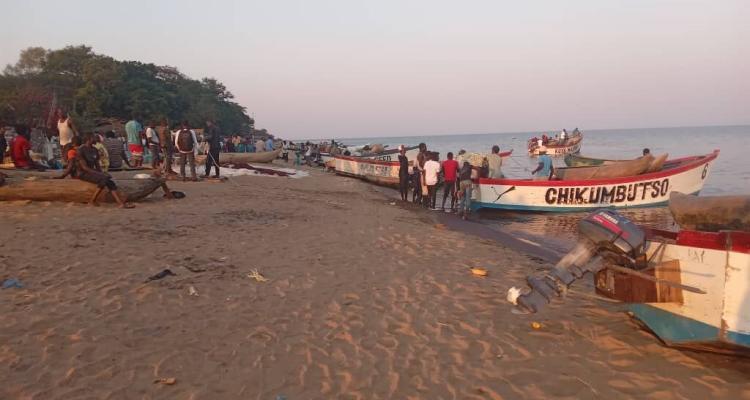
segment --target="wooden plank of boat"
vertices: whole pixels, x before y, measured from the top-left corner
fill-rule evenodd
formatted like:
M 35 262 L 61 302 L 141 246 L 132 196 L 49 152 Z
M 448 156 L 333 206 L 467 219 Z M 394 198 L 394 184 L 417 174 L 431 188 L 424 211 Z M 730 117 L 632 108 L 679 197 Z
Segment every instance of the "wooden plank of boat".
M 17 174 L 9 174 L 0 188 L 0 201 L 28 200 L 35 201 L 53 201 L 86 203 L 90 201 L 97 188 L 94 184 L 76 179 L 51 179 L 51 177 Z M 143 199 L 162 186 L 165 181 L 159 178 L 150 178 L 148 179 L 117 179 L 115 182 L 118 188 L 126 197 L 128 201 L 133 202 Z M 103 202 L 114 202 L 112 196 L 105 189 L 97 200 Z
M 583 138 L 583 133 L 571 137 L 562 142 L 552 141 L 545 146 L 547 150 L 546 154 L 550 156 L 562 156 L 573 153 L 578 153 L 581 147 Z M 529 141 L 528 152 L 530 156 L 539 156 L 539 149 L 536 144 Z
M 622 177 L 638 175 L 646 171 L 654 160 L 654 156 L 648 155 L 634 160 L 620 162 L 608 165 L 577 167 L 567 167 L 555 168 L 554 174 L 558 179 L 565 180 L 579 180 Z
M 219 160 L 220 164 L 227 163 L 270 163 L 278 157 L 282 150 L 283 149 L 277 149 L 272 151 L 249 153 L 220 153 Z
M 355 155 L 351 157 L 363 158 L 384 161 L 397 161 L 399 152 L 398 148 L 394 148 L 379 153 L 365 154 L 358 156 Z M 418 146 L 406 146 L 406 155 L 408 160 L 412 161 L 416 160 L 416 157 L 419 152 Z
M 631 303 L 629 307 L 634 316 L 644 324 L 665 343 L 670 346 L 745 356 L 750 355 L 750 316 L 747 312 L 750 296 L 750 232 L 729 231 L 715 232 L 690 231 L 670 232 L 651 230 L 646 245 L 648 259 L 652 260 L 651 274 L 691 287 L 701 288 L 704 294 L 656 285 L 639 277 L 608 269 L 598 272 L 595 281 L 597 292 L 604 296 Z
M 669 208 L 675 220 L 683 229 L 715 232 L 722 230 L 736 230 L 750 232 L 750 196 L 715 196 L 701 197 L 675 192 L 671 192 L 669 200 Z
M 539 181 L 528 179 L 478 179 L 472 205 L 472 209 L 492 208 L 496 209 L 559 212 L 581 211 L 609 207 L 617 208 L 650 206 L 667 204 L 670 192 L 697 193 L 702 189 L 713 162 L 719 155 L 719 150 L 710 154 L 667 161 L 662 171 L 626 177 L 599 179 Z
M 398 161 L 383 161 L 363 158 L 359 157 L 341 156 L 333 156 L 335 163 L 336 174 L 344 176 L 356 177 L 379 185 L 397 187 L 399 183 L 399 172 L 400 166 Z
M 594 158 L 581 156 L 577 154 L 566 154 L 564 160 L 566 166 L 571 167 L 595 166 L 606 165 L 610 165 L 629 161 L 631 160 L 617 160 Z M 646 172 L 655 172 L 661 169 L 668 158 L 668 154 L 665 153 L 658 157 L 656 157 Z
M 578 154 L 566 154 L 564 160 L 565 164 L 570 167 L 590 166 L 594 166 L 605 165 L 620 162 L 627 161 L 629 160 L 615 160 L 596 158 L 582 156 Z

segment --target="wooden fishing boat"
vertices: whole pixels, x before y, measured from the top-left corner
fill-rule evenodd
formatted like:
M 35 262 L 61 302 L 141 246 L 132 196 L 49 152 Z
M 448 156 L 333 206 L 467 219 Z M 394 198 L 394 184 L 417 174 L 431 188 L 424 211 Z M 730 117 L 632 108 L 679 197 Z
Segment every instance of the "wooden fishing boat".
M 59 175 L 59 173 L 16 174 L 9 173 L 0 189 L 0 201 L 30 200 L 35 201 L 50 201 L 88 203 L 97 189 L 94 184 L 80 180 L 68 178 L 64 179 L 52 179 L 53 176 Z M 164 180 L 160 178 L 150 178 L 148 179 L 116 179 L 115 182 L 118 188 L 126 197 L 128 202 L 133 202 L 144 199 L 164 184 Z M 106 202 L 115 202 L 112 196 L 105 189 L 99 197 L 97 201 Z
M 398 187 L 399 183 L 399 174 L 400 166 L 398 161 L 384 161 L 364 158 L 360 157 L 342 156 L 337 155 L 332 157 L 334 158 L 336 174 L 358 178 L 380 185 L 394 187 Z
M 750 196 L 719 196 L 699 197 L 676 192 L 671 192 L 669 202 L 669 208 L 676 222 L 684 229 L 707 231 L 713 232 L 724 229 L 745 231 L 750 232 Z
M 671 192 L 675 191 L 685 193 L 694 194 L 700 191 L 710 171 L 711 164 L 719 156 L 719 150 L 706 155 L 689 157 L 666 161 L 661 171 L 626 177 L 596 179 L 537 181 L 529 179 L 478 179 L 472 202 L 472 209 L 492 208 L 499 209 L 558 212 L 581 211 L 608 207 L 623 208 L 662 205 L 667 203 Z
M 583 133 L 577 133 L 579 134 L 572 135 L 563 141 L 551 138 L 545 146 L 547 150 L 546 154 L 550 156 L 563 156 L 567 154 L 578 153 L 581 148 L 583 137 Z M 528 152 L 530 156 L 539 156 L 539 150 L 538 143 L 531 138 L 528 142 Z
M 597 166 L 567 167 L 555 168 L 554 173 L 557 178 L 561 180 L 578 180 L 604 178 L 614 178 L 638 175 L 647 171 L 655 157 L 649 155 L 634 160 L 619 162 L 619 163 Z
M 671 232 L 651 229 L 647 231 L 646 251 L 647 267 L 637 272 L 659 279 L 698 289 L 699 291 L 685 290 L 675 285 L 664 285 L 623 270 L 605 269 L 596 273 L 595 280 L 597 293 L 613 299 L 629 303 L 628 307 L 632 314 L 665 343 L 670 346 L 738 355 L 750 355 L 750 258 L 750 232 L 734 231 L 709 232 L 686 230 Z M 735 199 L 714 199 L 710 202 L 728 201 L 734 204 Z

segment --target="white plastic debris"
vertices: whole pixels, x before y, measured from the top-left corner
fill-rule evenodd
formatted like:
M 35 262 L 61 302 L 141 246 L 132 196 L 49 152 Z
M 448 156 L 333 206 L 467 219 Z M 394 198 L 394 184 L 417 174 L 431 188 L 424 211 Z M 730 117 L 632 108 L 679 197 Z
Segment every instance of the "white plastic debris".
M 512 287 L 508 290 L 506 299 L 511 303 L 515 305 L 517 305 L 517 299 L 521 294 L 521 289 L 514 287 Z

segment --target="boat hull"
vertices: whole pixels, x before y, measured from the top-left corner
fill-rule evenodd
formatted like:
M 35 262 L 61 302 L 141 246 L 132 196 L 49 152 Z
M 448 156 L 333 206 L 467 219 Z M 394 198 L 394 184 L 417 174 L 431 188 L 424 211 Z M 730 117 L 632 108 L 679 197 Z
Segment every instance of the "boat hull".
M 611 298 L 630 303 L 629 308 L 633 315 L 668 345 L 678 347 L 735 354 L 750 355 L 750 295 L 750 233 L 734 231 L 713 232 L 683 231 L 677 233 L 656 231 L 659 237 L 652 236 L 647 243 L 647 255 L 651 266 L 641 272 L 658 278 L 701 289 L 705 294 L 657 284 L 639 277 L 607 269 L 600 271 L 595 277 L 597 293 Z
M 273 151 L 249 153 L 220 153 L 219 158 L 219 163 L 270 163 L 278 157 L 282 150 L 281 148 Z
M 583 211 L 609 207 L 618 208 L 654 206 L 667 204 L 671 191 L 694 194 L 700 191 L 709 174 L 711 164 L 719 154 L 718 150 L 708 155 L 674 160 L 668 163 L 662 171 L 635 176 L 618 178 L 571 181 L 542 181 L 507 179 L 478 179 L 472 200 L 472 208 L 476 210 L 486 208 L 495 209 L 537 211 L 542 212 L 566 212 Z
M 0 188 L 0 201 L 13 201 L 20 200 L 88 203 L 98 188 L 94 184 L 76 179 L 51 179 L 51 177 L 39 177 L 19 175 L 11 175 Z M 126 197 L 127 201 L 133 202 L 141 200 L 157 190 L 164 183 L 163 179 L 152 178 L 148 179 L 114 179 L 120 192 Z M 110 193 L 105 190 L 100 195 L 97 200 L 101 202 L 116 202 Z
M 336 174 L 346 176 L 362 179 L 379 185 L 393 187 L 398 187 L 399 183 L 399 173 L 400 167 L 398 162 L 382 161 L 369 159 L 365 159 L 360 157 L 338 156 L 333 156 L 335 164 Z

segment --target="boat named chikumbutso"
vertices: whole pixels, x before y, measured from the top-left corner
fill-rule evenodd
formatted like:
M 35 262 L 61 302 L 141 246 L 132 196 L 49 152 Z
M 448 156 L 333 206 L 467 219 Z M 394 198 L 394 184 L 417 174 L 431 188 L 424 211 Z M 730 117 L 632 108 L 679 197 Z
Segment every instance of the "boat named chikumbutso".
M 476 210 L 486 208 L 550 212 L 565 212 L 582 211 L 603 208 L 619 208 L 663 205 L 668 202 L 670 193 L 674 191 L 690 194 L 698 194 L 709 174 L 712 162 L 719 156 L 719 149 L 710 154 L 681 158 L 665 162 L 661 171 L 626 177 L 583 180 L 562 180 L 536 181 L 529 179 L 478 179 L 478 188 L 472 201 L 472 208 Z
M 394 187 L 398 187 L 399 183 L 399 174 L 400 166 L 398 161 L 384 161 L 365 158 L 361 157 L 341 156 L 337 155 L 333 156 L 336 174 L 346 176 L 355 177 L 380 185 Z

